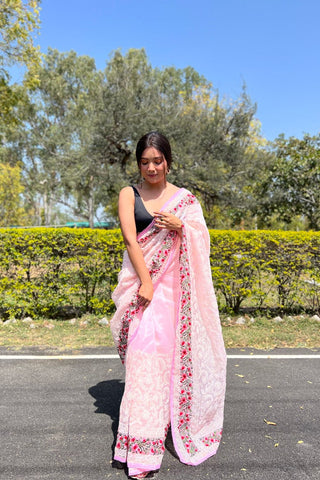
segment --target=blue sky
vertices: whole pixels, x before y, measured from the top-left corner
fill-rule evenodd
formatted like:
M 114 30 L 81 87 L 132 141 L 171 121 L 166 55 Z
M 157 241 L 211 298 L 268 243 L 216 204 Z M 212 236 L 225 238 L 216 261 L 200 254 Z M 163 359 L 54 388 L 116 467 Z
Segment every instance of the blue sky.
M 220 95 L 235 99 L 239 96 L 244 82 L 253 102 L 257 103 L 257 117 L 262 123 L 262 134 L 270 141 L 280 133 L 301 138 L 305 132 L 316 136 L 320 131 L 320 0 L 156 0 L 42 0 L 41 31 L 38 41 L 43 52 L 49 47 L 56 48 L 62 52 L 74 50 L 81 55 L 88 55 L 96 59 L 97 68 L 103 69 L 112 51 L 120 47 L 124 54 L 129 48 L 144 48 L 153 67 L 173 66 L 183 68 L 190 65 L 207 78 L 219 90 Z

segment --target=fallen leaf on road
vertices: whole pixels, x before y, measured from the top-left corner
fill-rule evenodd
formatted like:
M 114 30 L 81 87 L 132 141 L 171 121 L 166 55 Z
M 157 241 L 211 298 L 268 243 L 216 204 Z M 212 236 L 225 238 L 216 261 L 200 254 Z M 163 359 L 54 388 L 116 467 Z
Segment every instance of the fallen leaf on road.
M 305 442 L 301 440 L 296 443 L 300 444 L 303 444 Z
M 278 447 L 279 445 L 279 443 L 275 443 L 274 446 L 274 447 Z
M 237 376 L 241 378 L 242 378 L 245 376 L 240 374 L 234 374 Z
M 265 419 L 264 418 L 264 422 L 269 425 L 274 425 L 272 426 L 278 425 L 274 422 L 269 421 Z

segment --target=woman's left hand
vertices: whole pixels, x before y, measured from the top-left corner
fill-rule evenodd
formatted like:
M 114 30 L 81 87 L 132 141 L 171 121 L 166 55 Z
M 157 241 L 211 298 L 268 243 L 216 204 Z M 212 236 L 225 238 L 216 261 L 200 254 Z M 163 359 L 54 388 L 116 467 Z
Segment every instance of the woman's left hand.
M 155 224 L 159 229 L 163 229 L 174 230 L 180 232 L 182 227 L 182 222 L 179 218 L 172 214 L 167 212 L 154 212 Z

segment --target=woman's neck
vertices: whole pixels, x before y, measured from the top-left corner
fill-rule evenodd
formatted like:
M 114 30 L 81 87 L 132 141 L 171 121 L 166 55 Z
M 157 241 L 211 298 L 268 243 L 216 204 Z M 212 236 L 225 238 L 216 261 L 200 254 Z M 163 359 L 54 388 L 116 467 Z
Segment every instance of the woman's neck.
M 167 188 L 168 184 L 166 181 L 160 184 L 150 184 L 144 181 L 140 183 L 140 188 L 141 190 L 149 193 L 153 192 L 160 195 L 164 193 L 164 192 Z

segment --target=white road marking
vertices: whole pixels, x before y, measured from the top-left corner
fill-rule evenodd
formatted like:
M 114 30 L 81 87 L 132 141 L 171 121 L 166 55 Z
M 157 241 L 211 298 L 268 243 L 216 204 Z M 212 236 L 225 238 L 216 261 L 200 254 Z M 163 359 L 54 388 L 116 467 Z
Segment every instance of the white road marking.
M 17 354 L 15 355 L 0 355 L 0 360 L 76 360 L 87 359 L 85 360 L 94 359 L 119 359 L 119 356 L 116 354 L 109 354 L 67 355 L 21 355 Z M 266 359 L 320 359 L 320 355 L 318 354 L 260 354 L 239 354 L 233 355 L 231 354 L 226 356 L 229 359 L 255 359 L 253 360 Z
M 320 355 L 318 354 L 287 354 L 289 355 L 283 354 L 255 354 L 251 355 L 246 354 L 242 355 L 240 354 L 238 355 L 227 355 L 228 360 L 229 359 L 316 359 L 320 359 Z
M 88 355 L 62 355 L 64 354 L 58 355 L 22 355 L 16 354 L 18 355 L 0 355 L 0 360 L 58 360 L 66 360 L 93 359 L 119 359 L 119 356 L 116 354 L 102 354 L 92 355 L 94 354 Z

